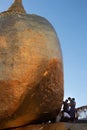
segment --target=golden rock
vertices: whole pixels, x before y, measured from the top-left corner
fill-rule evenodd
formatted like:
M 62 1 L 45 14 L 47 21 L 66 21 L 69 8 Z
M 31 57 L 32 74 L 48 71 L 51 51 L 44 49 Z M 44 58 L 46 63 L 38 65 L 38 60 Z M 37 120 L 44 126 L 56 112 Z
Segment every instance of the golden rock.
M 22 5 L 22 1 L 20 0 L 15 0 L 15 1 L 12 5 L 7 11 L 0 13 L 0 129 L 14 127 L 16 127 L 24 125 L 28 123 L 30 124 L 43 122 L 49 120 L 54 120 L 56 115 L 59 113 L 62 104 L 63 96 L 63 66 L 61 50 L 59 41 L 56 33 L 52 25 L 44 18 L 40 16 L 28 14 L 27 15 Z

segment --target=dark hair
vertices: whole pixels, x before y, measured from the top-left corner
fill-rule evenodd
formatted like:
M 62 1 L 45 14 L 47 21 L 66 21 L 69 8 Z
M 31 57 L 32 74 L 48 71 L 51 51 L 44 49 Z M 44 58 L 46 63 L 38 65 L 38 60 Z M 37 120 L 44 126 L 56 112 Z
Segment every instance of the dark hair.
M 75 98 L 72 98 L 72 100 L 75 100 Z
M 68 100 L 72 99 L 70 98 L 72 97 L 68 97 Z
M 67 98 L 65 101 L 69 102 L 68 101 Z

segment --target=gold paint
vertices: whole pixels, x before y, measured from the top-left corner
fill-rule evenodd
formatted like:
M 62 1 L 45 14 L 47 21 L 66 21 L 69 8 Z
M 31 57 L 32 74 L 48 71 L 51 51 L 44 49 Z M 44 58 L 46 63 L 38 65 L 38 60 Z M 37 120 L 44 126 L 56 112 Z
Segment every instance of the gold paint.
M 7 46 L 6 40 L 5 36 L 0 36 L 0 48 L 5 48 L 6 50 Z
M 48 74 L 47 70 L 43 75 L 43 76 L 47 76 Z
M 34 120 L 38 122 L 40 121 L 52 119 L 57 115 L 60 110 L 63 98 L 63 69 L 62 56 L 60 47 L 59 42 L 54 29 L 53 30 L 52 25 L 43 18 L 39 16 L 35 15 L 26 15 L 25 11 L 22 5 L 22 1 L 20 0 L 15 0 L 11 7 L 6 11 L 0 14 L 0 16 L 4 16 L 0 18 L 0 129 L 8 128 L 12 127 L 16 127 L 24 125 L 27 123 L 32 123 Z M 43 118 L 39 117 L 43 116 Z
M 17 11 L 22 13 L 26 13 L 26 11 L 24 9 L 22 4 L 22 0 L 15 0 L 11 7 L 8 9 L 8 13 L 9 12 Z

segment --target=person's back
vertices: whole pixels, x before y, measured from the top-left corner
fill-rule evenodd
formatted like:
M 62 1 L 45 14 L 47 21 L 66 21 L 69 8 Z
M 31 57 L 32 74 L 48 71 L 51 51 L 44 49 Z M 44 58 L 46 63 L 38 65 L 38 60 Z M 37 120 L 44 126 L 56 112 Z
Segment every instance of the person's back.
M 70 113 L 69 113 L 71 117 L 71 121 L 74 121 L 75 117 L 75 111 L 76 111 L 75 107 L 76 105 L 75 98 L 72 98 L 70 102 L 70 108 L 71 106 L 70 111 Z
M 74 108 L 74 110 L 76 105 L 75 98 L 72 98 L 71 103 L 71 108 Z

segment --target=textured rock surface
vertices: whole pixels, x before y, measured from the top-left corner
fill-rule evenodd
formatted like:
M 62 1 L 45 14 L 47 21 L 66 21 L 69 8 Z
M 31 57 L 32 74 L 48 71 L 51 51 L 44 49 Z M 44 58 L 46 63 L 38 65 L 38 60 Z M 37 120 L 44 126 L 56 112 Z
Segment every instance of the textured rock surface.
M 32 125 L 19 128 L 9 129 L 10 130 L 87 130 L 87 124 L 86 123 L 80 124 L 76 123 L 78 124 L 74 123 L 55 123 L 53 124 L 38 125 Z
M 51 24 L 45 19 L 39 16 L 35 15 L 30 15 L 26 14 L 21 3 L 21 0 L 15 0 L 15 3 L 7 10 L 9 11 L 2 12 L 0 15 L 0 129 L 4 128 L 15 127 L 30 123 L 46 121 L 49 119 L 54 119 L 60 110 L 63 98 L 63 72 L 62 57 L 61 53 L 60 44 L 59 42 L 55 31 Z

